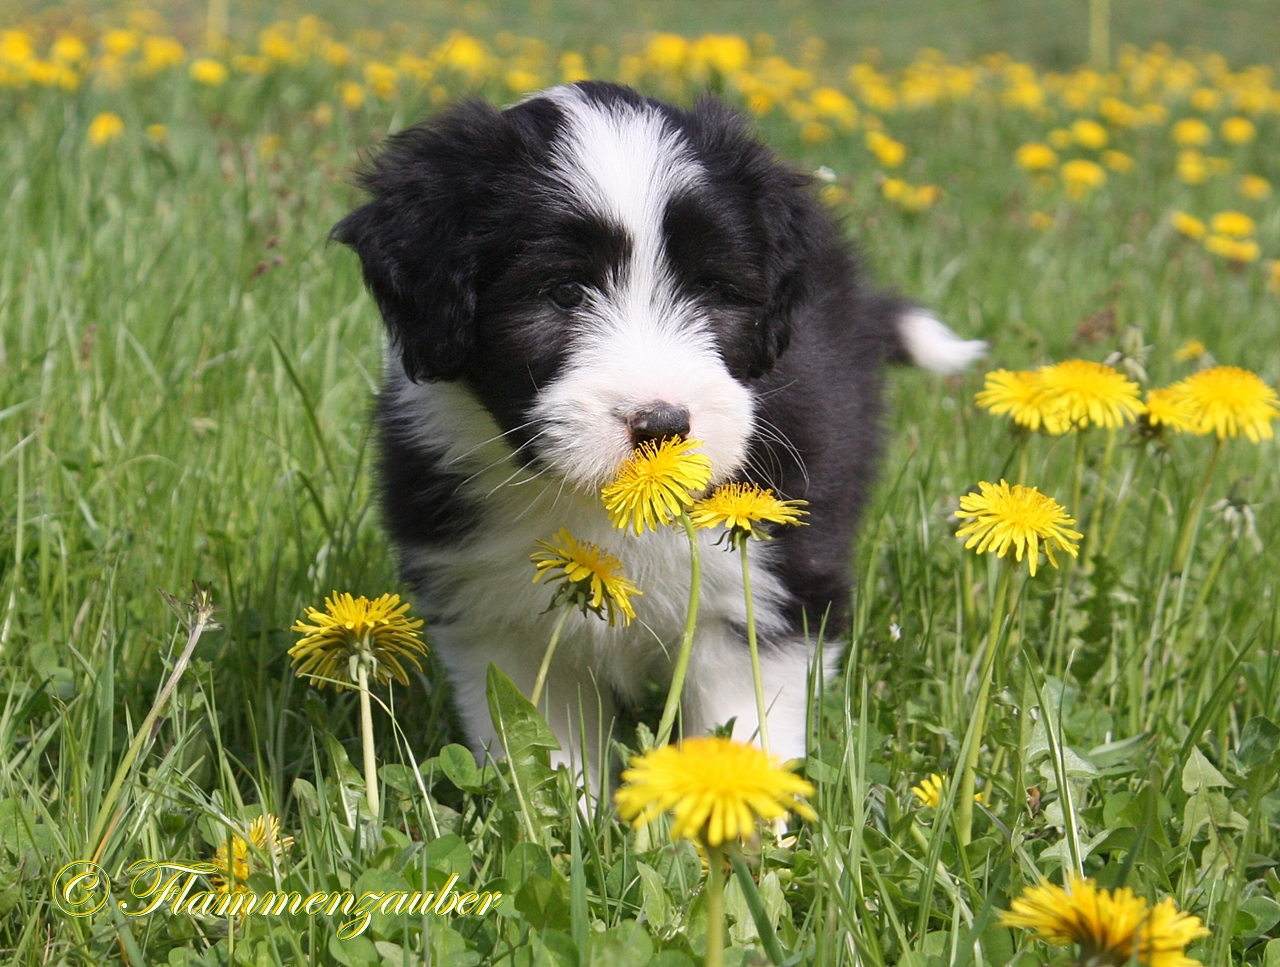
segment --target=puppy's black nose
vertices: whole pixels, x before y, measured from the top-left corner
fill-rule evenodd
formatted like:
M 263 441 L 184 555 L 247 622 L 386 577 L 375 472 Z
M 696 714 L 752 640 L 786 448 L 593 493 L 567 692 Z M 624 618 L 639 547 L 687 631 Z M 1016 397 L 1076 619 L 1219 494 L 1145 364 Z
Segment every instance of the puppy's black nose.
M 649 441 L 659 441 L 671 437 L 685 438 L 690 431 L 690 415 L 687 408 L 660 402 L 656 402 L 647 405 L 630 415 L 626 421 L 633 445 L 637 447 Z

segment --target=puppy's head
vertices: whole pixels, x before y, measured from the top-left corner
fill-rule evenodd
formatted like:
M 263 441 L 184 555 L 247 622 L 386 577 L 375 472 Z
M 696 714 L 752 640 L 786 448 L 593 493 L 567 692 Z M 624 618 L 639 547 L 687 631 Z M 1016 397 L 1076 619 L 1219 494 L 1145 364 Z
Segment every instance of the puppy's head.
M 753 427 L 752 381 L 769 372 L 788 343 L 792 317 L 808 292 L 813 253 L 831 241 L 829 224 L 806 193 L 803 178 L 779 164 L 722 105 L 708 100 L 686 113 L 612 84 L 585 83 L 547 91 L 501 112 L 477 101 L 392 137 L 361 179 L 373 199 L 334 227 L 334 237 L 354 248 L 410 380 L 462 379 L 478 395 L 525 458 L 549 465 L 573 485 L 593 489 L 609 479 L 635 446 L 648 439 L 678 434 L 699 439 L 720 480 L 742 467 Z

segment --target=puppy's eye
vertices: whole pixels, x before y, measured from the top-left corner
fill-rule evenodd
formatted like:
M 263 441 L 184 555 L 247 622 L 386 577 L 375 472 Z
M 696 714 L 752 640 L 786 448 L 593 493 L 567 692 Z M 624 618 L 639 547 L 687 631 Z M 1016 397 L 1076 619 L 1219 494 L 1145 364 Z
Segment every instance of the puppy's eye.
M 575 283 L 560 283 L 551 288 L 547 294 L 550 301 L 558 308 L 564 310 L 569 310 L 580 306 L 584 300 L 585 294 L 582 286 Z

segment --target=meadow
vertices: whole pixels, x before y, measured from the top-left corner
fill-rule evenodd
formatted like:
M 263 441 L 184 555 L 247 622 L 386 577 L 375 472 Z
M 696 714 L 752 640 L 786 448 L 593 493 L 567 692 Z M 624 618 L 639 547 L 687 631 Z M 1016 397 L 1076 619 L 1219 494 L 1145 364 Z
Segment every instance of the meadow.
M 1280 91 L 1271 68 L 1163 45 L 1117 49 L 1112 68 L 1043 67 L 994 50 L 963 61 L 928 48 L 899 64 L 870 51 L 851 61 L 818 36 L 640 31 L 589 46 L 506 31 L 382 31 L 302 16 L 228 42 L 138 12 L 109 23 L 52 16 L 0 26 L 0 550 L 0 956 L 11 964 L 690 965 L 706 956 L 708 873 L 692 842 L 621 823 L 606 795 L 581 812 L 575 776 L 546 768 L 546 728 L 522 698 L 499 692 L 494 702 L 515 716 L 507 762 L 480 766 L 459 745 L 440 671 L 428 660 L 406 685 L 374 688 L 381 804 L 368 815 L 357 693 L 315 689 L 291 673 L 292 624 L 334 590 L 372 597 L 403 590 L 373 504 L 368 414 L 381 363 L 383 330 L 351 252 L 327 242 L 328 229 L 360 199 L 350 173 L 376 141 L 469 93 L 503 104 L 548 84 L 600 76 L 685 104 L 709 89 L 746 111 L 762 138 L 806 172 L 880 281 L 933 308 L 966 337 L 990 340 L 990 360 L 961 378 L 895 370 L 883 480 L 851 554 L 858 580 L 844 671 L 822 692 L 802 773 L 816 819 L 758 829 L 726 890 L 727 962 L 926 967 L 1129 962 L 1185 967 L 1179 951 L 1115 956 L 1045 942 L 1001 919 L 1025 887 L 1075 874 L 1199 916 L 1208 929 L 1186 951 L 1202 964 L 1280 967 L 1280 456 L 1265 405 L 1250 424 L 1216 430 L 1157 416 L 1155 391 L 1233 365 L 1274 388 L 1280 378 Z M 67 915 L 49 888 L 66 862 L 94 859 L 126 900 L 130 865 L 143 858 L 209 862 L 258 892 L 439 890 L 449 877 L 507 897 L 489 916 L 375 916 L 359 937 L 340 937 L 341 916 L 244 917 Z M 1080 549 L 1034 569 L 967 548 L 956 532 L 961 498 L 1000 479 L 1039 487 L 1076 519 Z M 1108 365 L 1134 388 L 1131 407 L 1031 429 L 975 401 L 992 370 L 1025 373 L 1077 358 Z M 615 735 L 624 756 L 644 743 L 648 721 Z

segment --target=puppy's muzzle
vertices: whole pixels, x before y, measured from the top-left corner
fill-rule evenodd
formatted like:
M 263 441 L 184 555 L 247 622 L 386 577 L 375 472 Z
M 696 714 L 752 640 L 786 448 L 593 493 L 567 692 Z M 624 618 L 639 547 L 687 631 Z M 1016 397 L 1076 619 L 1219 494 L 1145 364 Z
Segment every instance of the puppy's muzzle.
M 687 408 L 662 402 L 654 402 L 643 407 L 628 416 L 626 421 L 633 447 L 638 447 L 649 442 L 657 443 L 670 437 L 685 438 L 690 430 L 690 414 Z

